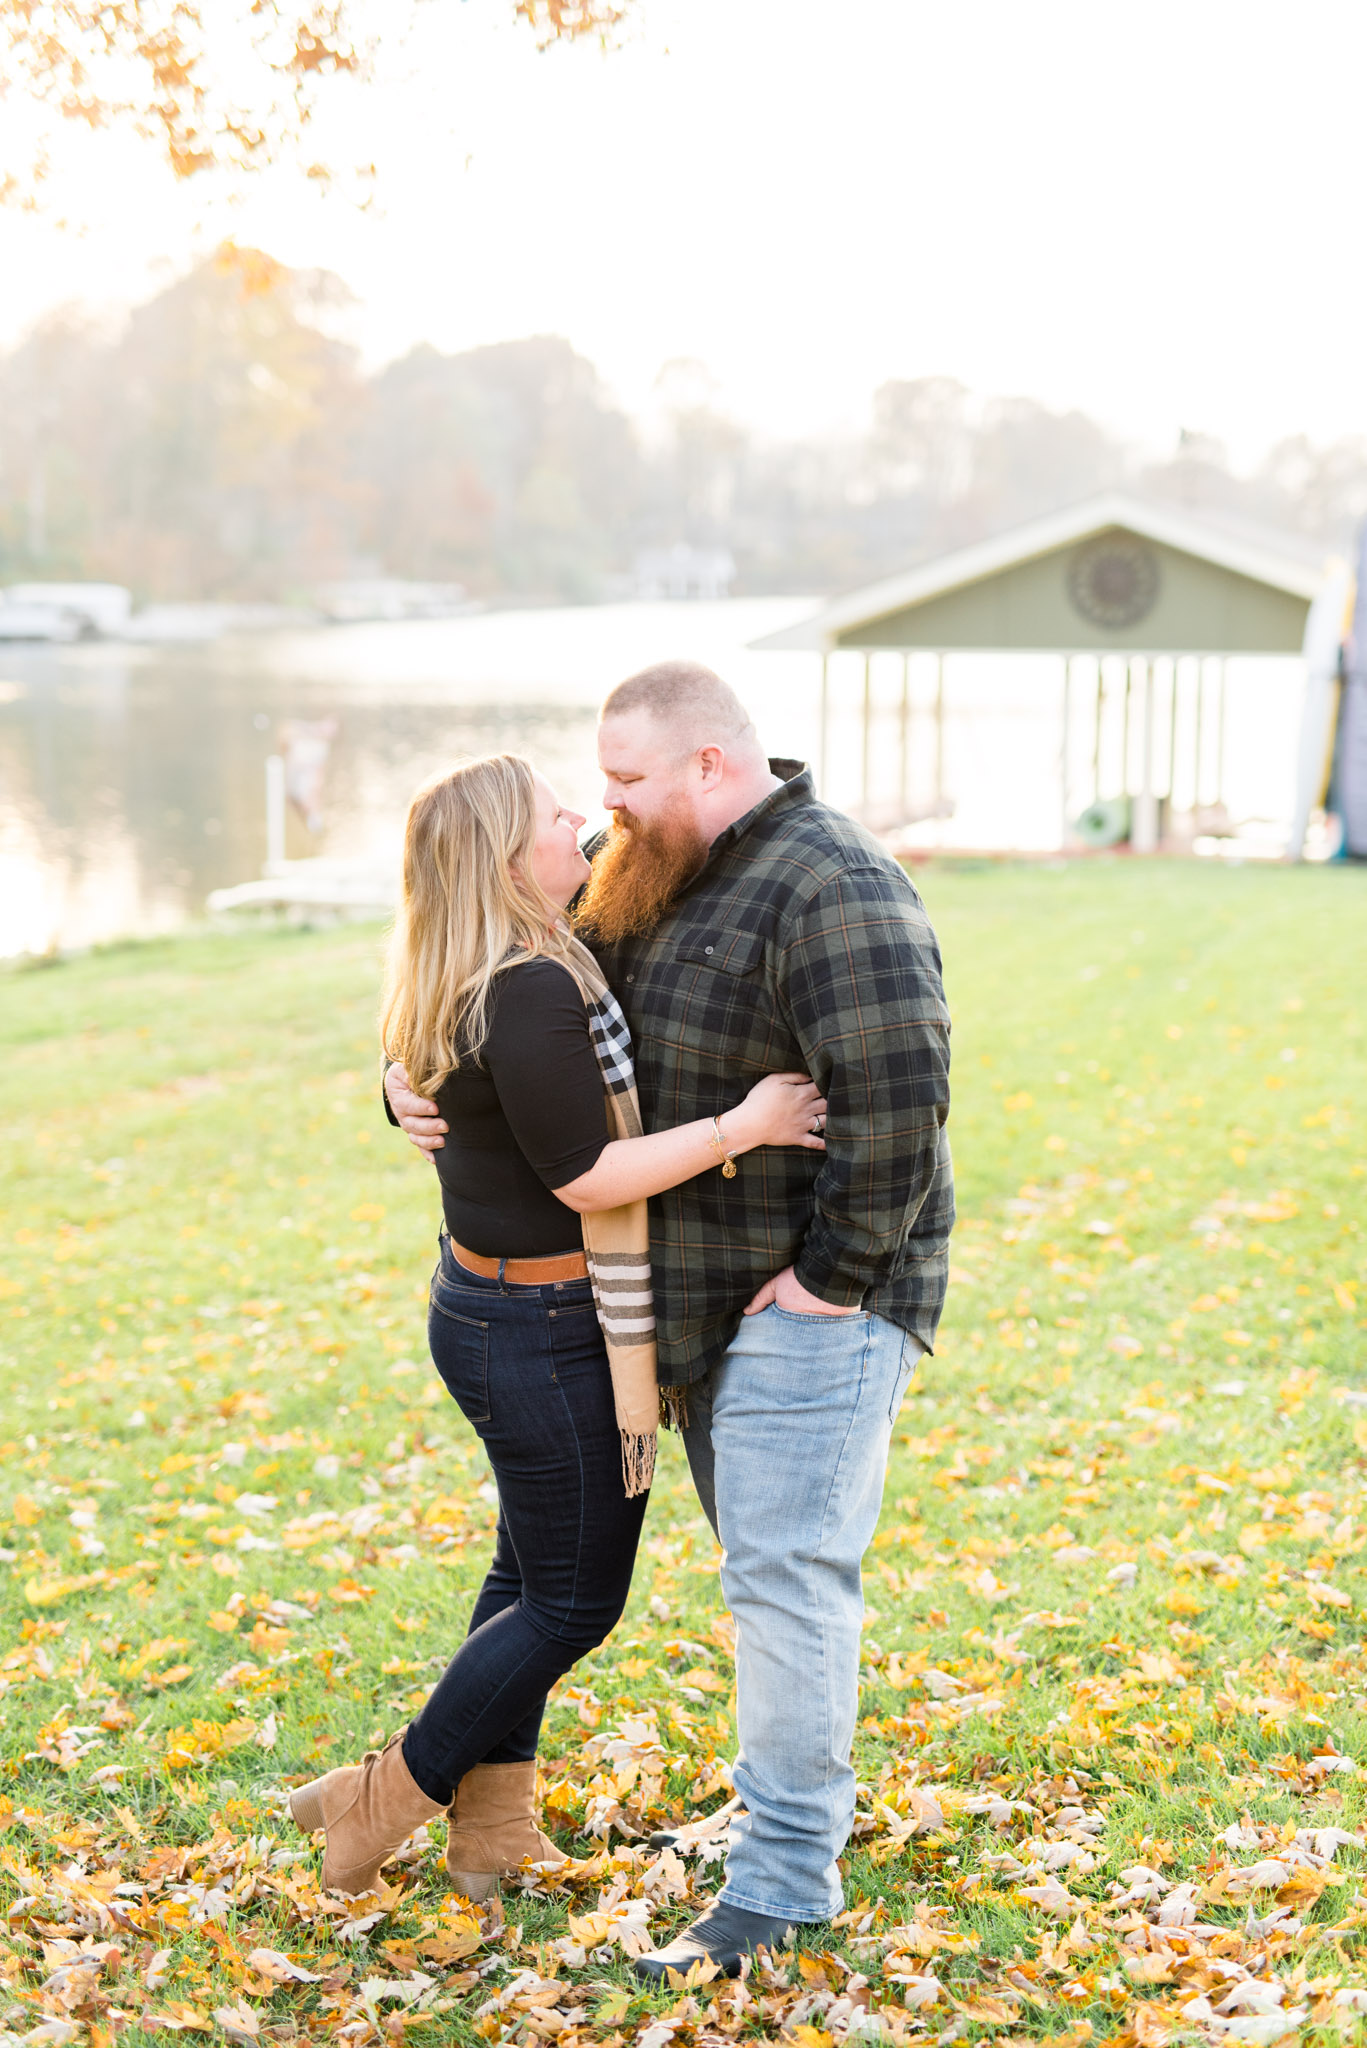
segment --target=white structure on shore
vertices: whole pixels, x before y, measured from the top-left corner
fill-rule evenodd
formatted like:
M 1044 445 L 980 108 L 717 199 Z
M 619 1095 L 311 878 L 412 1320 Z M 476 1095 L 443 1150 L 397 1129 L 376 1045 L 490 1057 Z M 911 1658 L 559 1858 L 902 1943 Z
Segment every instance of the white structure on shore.
M 132 594 L 127 588 L 113 584 L 82 582 L 30 582 L 14 585 L 0 594 L 0 639 L 69 642 L 83 638 L 123 636 L 132 613 Z
M 638 599 L 716 601 L 727 598 L 736 573 L 736 564 L 729 550 L 721 547 L 703 548 L 680 542 L 669 547 L 645 550 L 637 554 L 633 567 L 634 593 Z

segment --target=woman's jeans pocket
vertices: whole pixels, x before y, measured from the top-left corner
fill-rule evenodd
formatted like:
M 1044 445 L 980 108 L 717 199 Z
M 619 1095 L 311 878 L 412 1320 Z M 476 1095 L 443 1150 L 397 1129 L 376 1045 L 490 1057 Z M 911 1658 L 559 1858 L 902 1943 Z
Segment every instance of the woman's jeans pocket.
M 489 1324 L 443 1305 L 438 1298 L 438 1281 L 429 1296 L 428 1336 L 432 1358 L 448 1390 L 470 1423 L 476 1427 L 490 1420 L 489 1375 Z

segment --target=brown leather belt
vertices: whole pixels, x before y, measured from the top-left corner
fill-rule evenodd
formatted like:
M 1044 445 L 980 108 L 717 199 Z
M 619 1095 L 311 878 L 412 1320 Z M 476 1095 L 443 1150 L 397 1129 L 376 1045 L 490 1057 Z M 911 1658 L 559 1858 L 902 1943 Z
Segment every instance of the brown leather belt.
M 586 1256 L 581 1252 L 531 1258 L 509 1259 L 503 1262 L 503 1278 L 506 1283 L 531 1285 L 587 1279 L 588 1271 Z M 499 1278 L 500 1261 L 468 1250 L 448 1237 L 451 1254 L 462 1267 L 483 1277 Z

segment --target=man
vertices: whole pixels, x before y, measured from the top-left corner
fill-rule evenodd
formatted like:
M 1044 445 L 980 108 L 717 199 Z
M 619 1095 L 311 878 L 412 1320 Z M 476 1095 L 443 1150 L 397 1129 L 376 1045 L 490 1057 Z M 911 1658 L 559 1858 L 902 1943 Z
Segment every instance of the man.
M 919 897 L 903 870 L 855 823 L 816 800 L 810 774 L 795 761 L 766 761 L 744 707 L 721 678 L 697 664 L 668 661 L 622 682 L 603 705 L 598 745 L 612 825 L 597 843 L 578 917 L 630 1022 L 645 1129 L 716 1114 L 767 1071 L 806 1069 L 828 1099 L 827 1152 L 761 1150 L 650 1202 L 660 1382 L 682 1392 L 683 1437 L 700 1499 L 723 1547 L 722 1587 L 737 1626 L 738 1748 L 733 1781 L 745 1807 L 732 1824 L 724 1885 L 712 1906 L 668 1948 L 637 1960 L 637 1974 L 655 1978 L 705 1957 L 731 1972 L 744 1952 L 781 1945 L 793 1923 L 827 1920 L 843 1905 L 837 1861 L 852 1828 L 862 1559 L 878 1517 L 893 1420 L 917 1357 L 932 1347 L 945 1292 L 954 1189 L 947 1137 L 949 1030 L 937 944 Z M 413 1139 L 431 1150 L 443 1129 L 394 1067 L 385 1082 L 394 1110 Z

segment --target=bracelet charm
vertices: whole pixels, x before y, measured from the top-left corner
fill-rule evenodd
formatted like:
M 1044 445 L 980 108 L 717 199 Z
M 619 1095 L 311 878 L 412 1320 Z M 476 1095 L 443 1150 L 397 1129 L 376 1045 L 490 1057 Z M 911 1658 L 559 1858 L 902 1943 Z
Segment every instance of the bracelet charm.
M 734 1157 L 726 1148 L 720 1125 L 719 1114 L 712 1117 L 712 1142 L 720 1158 L 722 1175 L 727 1179 L 734 1179 L 738 1173 Z

